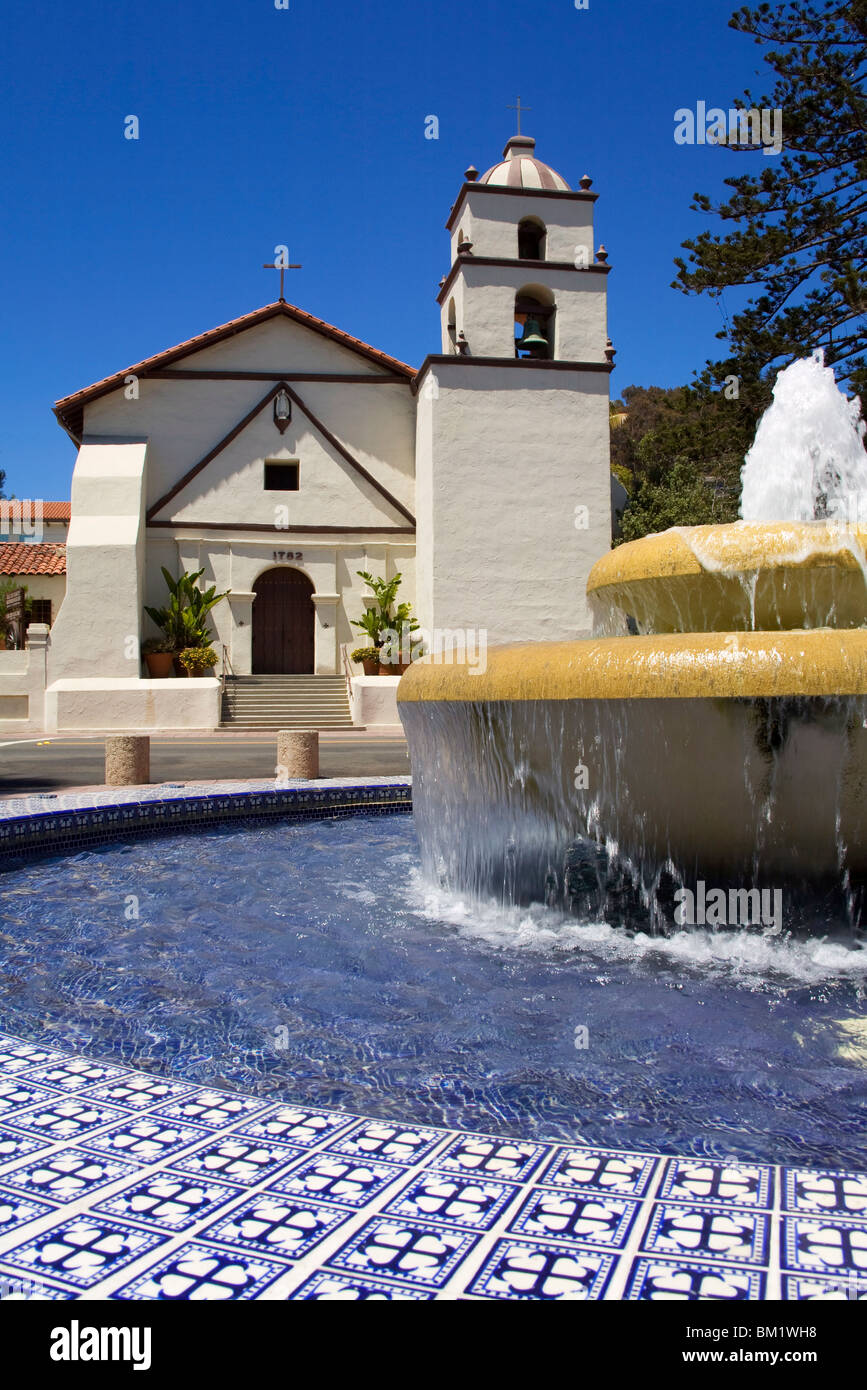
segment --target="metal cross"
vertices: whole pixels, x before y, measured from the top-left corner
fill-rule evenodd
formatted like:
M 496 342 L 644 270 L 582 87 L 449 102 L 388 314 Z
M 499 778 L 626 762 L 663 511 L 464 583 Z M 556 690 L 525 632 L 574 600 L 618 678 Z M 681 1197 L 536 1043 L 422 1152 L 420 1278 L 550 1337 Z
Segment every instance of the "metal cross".
M 517 133 L 521 135 L 521 114 L 530 111 L 534 108 L 526 107 L 522 107 L 520 95 L 517 98 L 517 105 L 514 106 L 510 105 L 507 109 L 517 111 Z
M 284 287 L 285 270 L 300 269 L 303 267 L 299 264 L 285 264 L 276 261 L 272 263 L 263 264 L 263 268 L 272 269 L 276 269 L 280 271 L 280 289 L 279 302 L 285 302 Z

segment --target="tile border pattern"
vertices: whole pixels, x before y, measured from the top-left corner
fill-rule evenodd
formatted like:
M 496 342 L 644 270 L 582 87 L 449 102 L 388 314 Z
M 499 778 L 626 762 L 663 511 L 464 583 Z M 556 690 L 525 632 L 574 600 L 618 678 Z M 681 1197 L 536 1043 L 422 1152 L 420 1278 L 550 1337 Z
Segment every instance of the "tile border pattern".
M 867 1300 L 867 1175 L 519 1140 L 381 1121 L 338 1111 L 266 1101 L 71 1054 L 0 1033 L 0 1299 L 531 1300 Z M 14 868 L 40 855 L 72 852 L 104 841 L 229 823 L 410 810 L 412 793 L 406 777 L 291 784 L 277 789 L 272 782 L 187 785 L 22 798 L 0 803 L 0 868 Z

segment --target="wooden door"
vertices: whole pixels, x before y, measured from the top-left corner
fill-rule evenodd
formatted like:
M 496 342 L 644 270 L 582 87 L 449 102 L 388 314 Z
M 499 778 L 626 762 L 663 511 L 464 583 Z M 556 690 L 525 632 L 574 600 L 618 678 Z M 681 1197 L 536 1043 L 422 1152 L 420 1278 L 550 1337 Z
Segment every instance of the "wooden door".
M 260 576 L 253 586 L 256 597 L 253 604 L 253 674 L 312 674 L 314 670 L 314 645 L 315 611 L 312 599 L 313 584 L 302 572 L 286 567 L 270 569 Z

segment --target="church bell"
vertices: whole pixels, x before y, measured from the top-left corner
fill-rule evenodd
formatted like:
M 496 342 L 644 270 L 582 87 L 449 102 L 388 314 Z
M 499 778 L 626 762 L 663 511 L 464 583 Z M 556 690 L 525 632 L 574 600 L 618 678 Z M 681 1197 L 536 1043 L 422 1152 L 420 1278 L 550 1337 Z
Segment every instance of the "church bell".
M 537 354 L 548 351 L 548 341 L 542 332 L 540 324 L 536 319 L 528 318 L 525 323 L 522 335 L 519 341 L 519 347 L 528 350 L 532 353 Z

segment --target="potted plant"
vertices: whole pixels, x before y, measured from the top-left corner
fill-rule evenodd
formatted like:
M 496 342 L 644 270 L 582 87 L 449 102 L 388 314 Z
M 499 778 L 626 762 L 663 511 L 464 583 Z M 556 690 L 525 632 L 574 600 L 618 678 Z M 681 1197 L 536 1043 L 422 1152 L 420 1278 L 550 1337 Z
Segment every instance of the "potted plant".
M 361 619 L 352 621 L 353 625 L 366 632 L 376 647 L 379 655 L 378 675 L 401 675 L 410 662 L 401 660 L 402 649 L 411 645 L 411 633 L 419 628 L 417 620 L 411 616 L 411 606 L 407 601 L 394 606 L 402 575 L 398 572 L 389 580 L 380 579 L 365 571 L 357 571 L 358 576 L 363 579 L 373 593 L 375 605 L 367 609 Z M 394 659 L 383 661 L 383 655 Z
M 354 649 L 351 654 L 351 661 L 362 664 L 364 674 L 368 676 L 379 674 L 379 652 L 377 646 L 367 646 Z
M 148 674 L 151 678 L 168 678 L 173 672 L 173 648 L 171 643 L 165 638 L 148 639 L 142 646 L 142 655 L 147 666 Z
M 206 677 L 219 660 L 217 654 L 212 646 L 204 647 L 187 647 L 179 653 L 179 661 L 188 677 Z
M 172 653 L 175 672 L 179 676 L 185 672 L 179 658 L 182 652 L 192 648 L 209 648 L 213 637 L 207 622 L 207 615 L 230 591 L 217 594 L 215 585 L 204 591 L 196 586 L 205 569 L 190 574 L 185 572 L 175 581 L 166 568 L 162 566 L 162 573 L 169 592 L 169 602 L 164 608 L 145 607 L 145 612 L 162 631 L 169 649 Z

